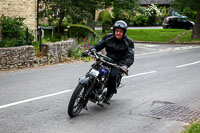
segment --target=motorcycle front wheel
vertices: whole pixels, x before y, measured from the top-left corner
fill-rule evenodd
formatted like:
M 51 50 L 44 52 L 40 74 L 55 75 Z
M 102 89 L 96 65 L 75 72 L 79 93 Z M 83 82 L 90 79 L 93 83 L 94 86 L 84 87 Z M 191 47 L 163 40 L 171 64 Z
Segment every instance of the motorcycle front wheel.
M 70 117 L 74 117 L 78 115 L 86 105 L 88 100 L 84 95 L 84 91 L 86 86 L 83 86 L 85 85 L 79 83 L 75 90 L 74 91 L 71 97 L 68 107 L 68 113 Z

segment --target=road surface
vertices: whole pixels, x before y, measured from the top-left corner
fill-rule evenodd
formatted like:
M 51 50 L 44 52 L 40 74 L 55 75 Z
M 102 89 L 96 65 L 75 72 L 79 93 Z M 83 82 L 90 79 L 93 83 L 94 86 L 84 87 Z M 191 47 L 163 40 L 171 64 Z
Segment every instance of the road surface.
M 199 84 L 200 78 L 200 45 L 181 45 L 159 44 L 150 44 L 136 43 L 135 48 L 136 55 L 134 64 L 129 70 L 129 75 L 122 78 L 122 83 L 126 85 L 119 89 L 117 95 L 114 95 L 111 105 L 107 105 L 103 108 L 92 103 L 88 104 L 88 111 L 83 110 L 78 117 L 71 119 L 67 113 L 68 103 L 71 95 L 78 82 L 78 79 L 83 76 L 88 70 L 92 62 L 86 63 L 81 62 L 60 64 L 36 68 L 7 72 L 0 72 L 0 132 L 3 133 L 94 133 L 178 133 L 183 130 L 183 126 L 187 124 L 194 119 L 200 118 L 200 88 Z

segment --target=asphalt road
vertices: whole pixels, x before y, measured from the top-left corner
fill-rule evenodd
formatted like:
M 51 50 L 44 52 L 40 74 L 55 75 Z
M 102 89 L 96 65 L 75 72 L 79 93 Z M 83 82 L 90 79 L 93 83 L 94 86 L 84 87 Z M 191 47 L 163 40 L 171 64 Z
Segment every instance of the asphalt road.
M 129 71 L 129 76 L 123 78 L 122 83 L 126 85 L 118 90 L 118 94 L 113 97 L 111 105 L 107 105 L 103 108 L 91 103 L 88 104 L 88 111 L 83 110 L 78 117 L 72 119 L 68 116 L 67 111 L 68 103 L 73 90 L 76 86 L 79 78 L 83 76 L 88 70 L 92 62 L 86 63 L 79 62 L 68 64 L 68 63 L 23 70 L 8 72 L 0 72 L 0 133 L 94 133 L 178 133 L 182 130 L 184 125 L 188 124 L 191 119 L 196 116 L 200 116 L 200 89 L 199 85 L 200 77 L 200 45 L 194 45 L 147 44 L 137 43 L 135 51 L 136 53 L 135 62 Z
M 161 26 L 145 26 L 141 27 L 128 27 L 128 29 L 163 29 L 163 27 Z M 103 28 L 101 27 L 95 27 L 95 30 L 101 30 Z

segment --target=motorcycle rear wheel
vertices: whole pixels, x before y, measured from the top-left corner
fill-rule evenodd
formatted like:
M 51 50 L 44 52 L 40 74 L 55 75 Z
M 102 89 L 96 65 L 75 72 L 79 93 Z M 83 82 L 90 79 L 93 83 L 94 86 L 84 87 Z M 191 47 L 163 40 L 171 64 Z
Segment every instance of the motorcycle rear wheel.
M 79 83 L 75 90 L 74 91 L 71 97 L 68 107 L 68 113 L 70 117 L 74 117 L 78 115 L 86 105 L 88 100 L 88 99 L 85 98 L 84 93 L 85 87 L 84 85 Z

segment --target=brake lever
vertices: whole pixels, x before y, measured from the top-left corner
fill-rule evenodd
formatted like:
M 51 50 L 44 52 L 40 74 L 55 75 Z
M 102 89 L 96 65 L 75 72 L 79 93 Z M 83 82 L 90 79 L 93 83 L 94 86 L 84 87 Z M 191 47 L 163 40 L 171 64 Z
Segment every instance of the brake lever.
M 98 59 L 101 58 L 95 53 L 97 52 L 93 52 L 92 50 L 92 52 L 97 60 Z
M 121 67 L 119 67 L 123 73 L 125 73 L 128 77 L 128 69 L 124 69 Z
M 128 76 L 128 69 L 124 69 L 116 64 L 114 66 L 119 69 Z

